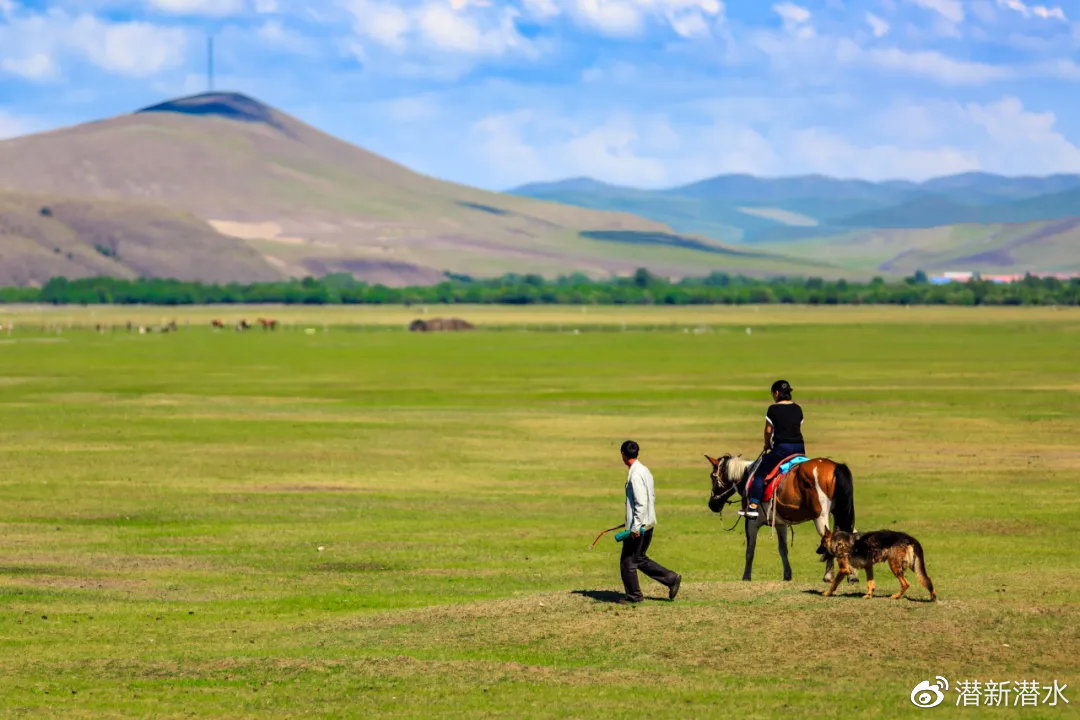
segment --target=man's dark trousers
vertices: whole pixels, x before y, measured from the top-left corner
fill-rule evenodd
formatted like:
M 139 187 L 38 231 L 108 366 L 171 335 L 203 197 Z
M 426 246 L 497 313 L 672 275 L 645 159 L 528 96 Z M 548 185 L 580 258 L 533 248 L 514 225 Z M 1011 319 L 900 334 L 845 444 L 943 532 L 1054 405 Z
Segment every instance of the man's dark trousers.
M 641 571 L 651 578 L 668 587 L 672 586 L 676 581 L 677 573 L 664 567 L 647 557 L 647 552 L 653 536 L 653 529 L 647 529 L 638 538 L 628 537 L 623 541 L 620 565 L 622 578 L 627 599 L 633 601 L 643 600 L 643 595 L 638 581 L 637 570 Z

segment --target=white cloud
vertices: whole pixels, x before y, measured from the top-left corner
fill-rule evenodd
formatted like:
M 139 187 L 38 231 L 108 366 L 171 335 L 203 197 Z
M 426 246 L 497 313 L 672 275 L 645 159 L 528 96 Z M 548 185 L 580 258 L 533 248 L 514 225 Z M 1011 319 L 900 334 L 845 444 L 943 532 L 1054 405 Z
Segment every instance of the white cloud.
M 482 51 L 483 35 L 475 24 L 458 11 L 444 5 L 434 3 L 423 6 L 416 20 L 418 28 L 434 47 L 447 51 L 474 54 Z
M 541 19 L 548 19 L 557 16 L 561 13 L 561 9 L 555 0 L 523 0 L 523 8 L 530 17 Z
M 44 80 L 61 76 L 63 65 L 74 57 L 112 73 L 133 77 L 148 77 L 182 62 L 187 48 L 187 35 L 184 29 L 165 27 L 142 21 L 110 22 L 87 14 L 71 16 L 64 12 L 53 10 L 43 14 L 21 14 L 6 24 L 0 24 L 0 68 L 28 79 Z
M 890 30 L 890 26 L 888 22 L 873 13 L 867 12 L 865 15 L 866 22 L 870 27 L 875 38 L 881 38 L 888 34 Z
M 856 177 L 874 180 L 881 180 L 901 178 L 921 179 L 979 169 L 980 165 L 977 154 L 972 151 L 948 147 L 914 148 L 885 143 L 859 145 L 827 130 L 812 128 L 796 131 L 791 139 L 789 161 L 800 166 L 804 172 L 820 173 L 842 177 Z
M 0 60 L 0 71 L 26 79 L 37 81 L 45 80 L 57 77 L 58 69 L 49 54 L 40 52 L 24 56 Z
M 814 29 L 810 22 L 812 15 L 808 9 L 790 2 L 784 2 L 772 6 L 773 11 L 780 16 L 785 32 L 804 38 L 809 38 L 815 35 Z
M 155 8 L 164 12 L 178 15 L 211 16 L 219 17 L 233 15 L 242 12 L 245 8 L 244 0 L 149 0 L 149 4 Z
M 535 112 L 528 110 L 520 110 L 515 112 L 486 116 L 472 126 L 470 134 L 489 164 L 494 186 L 510 187 L 541 179 L 551 180 L 567 176 L 559 174 L 570 170 L 554 169 L 524 137 L 524 128 L 534 120 Z
M 926 77 L 945 85 L 982 85 L 1017 77 L 1017 72 L 1009 67 L 992 65 L 956 59 L 935 51 L 907 51 L 897 48 L 890 48 L 863 50 L 846 45 L 853 51 L 848 55 L 849 59 L 857 63 L 866 62 L 878 68 L 897 73 Z
M 935 12 L 939 14 L 951 23 L 956 24 L 963 22 L 965 15 L 964 8 L 960 0 L 910 0 L 917 5 L 924 8 Z
M 405 48 L 404 37 L 411 27 L 412 21 L 408 14 L 399 7 L 389 3 L 378 3 L 361 0 L 352 4 L 352 11 L 356 20 L 356 29 L 360 34 L 368 37 L 385 46 L 398 50 Z
M 354 0 L 348 7 L 355 19 L 354 30 L 362 40 L 353 50 L 357 56 L 365 59 L 369 56 L 363 46 L 364 39 L 399 54 L 413 54 L 421 64 L 432 53 L 447 55 L 499 57 L 517 49 L 527 53 L 532 51 L 529 41 L 519 34 L 514 22 L 519 12 L 514 8 L 490 6 L 473 0 L 467 3 L 462 0 L 455 5 L 441 0 L 429 1 L 419 5 L 405 6 L 380 0 Z
M 254 5 L 256 12 L 260 14 L 270 14 L 278 12 L 279 8 L 277 0 L 255 0 Z
M 1068 19 L 1061 7 L 1055 7 L 1051 8 L 1041 5 L 1029 5 L 1021 0 L 997 0 L 998 6 L 1012 10 L 1019 13 L 1026 18 L 1035 17 L 1043 19 L 1056 19 L 1064 22 Z
M 10 17 L 15 13 L 16 6 L 13 0 L 0 0 L 0 17 Z
M 620 38 L 636 37 L 644 33 L 650 21 L 664 21 L 680 36 L 689 38 L 708 36 L 714 23 L 723 18 L 725 6 L 721 0 L 563 0 L 570 3 L 570 9 L 579 23 L 595 29 L 604 35 Z
M 632 37 L 642 33 L 645 26 L 645 19 L 639 4 L 630 0 L 578 0 L 576 8 L 578 17 L 603 34 L 616 37 Z
M 811 12 L 807 9 L 790 2 L 775 4 L 772 8 L 775 13 L 780 16 L 785 24 L 798 25 L 808 22 L 812 16 Z
M 0 139 L 4 139 L 24 135 L 36 130 L 38 124 L 34 121 L 19 117 L 0 110 Z
M 1074 172 L 1080 165 L 1080 148 L 1063 136 L 1056 128 L 1057 118 L 1053 112 L 1036 113 L 1027 111 L 1020 100 L 1014 97 L 1007 97 L 997 102 L 985 105 L 969 104 L 964 108 L 964 114 L 969 122 L 982 129 L 987 139 L 983 152 L 986 166 L 997 172 L 1013 174 L 1033 172 L 1039 173 Z
M 93 63 L 105 70 L 133 77 L 149 77 L 168 67 L 175 66 L 183 60 L 187 44 L 186 32 L 177 28 L 166 28 L 143 22 L 107 23 L 85 14 L 73 22 L 67 34 L 67 40 Z
M 313 49 L 312 44 L 308 39 L 290 30 L 278 19 L 269 19 L 262 23 L 258 28 L 256 32 L 258 38 L 262 42 L 287 51 L 299 54 L 306 54 L 311 53 Z

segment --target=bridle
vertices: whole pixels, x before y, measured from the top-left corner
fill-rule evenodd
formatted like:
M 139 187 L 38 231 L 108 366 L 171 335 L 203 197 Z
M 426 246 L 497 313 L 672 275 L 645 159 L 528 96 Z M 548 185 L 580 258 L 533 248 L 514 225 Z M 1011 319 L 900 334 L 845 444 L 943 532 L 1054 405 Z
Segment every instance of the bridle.
M 728 477 L 727 472 L 728 464 L 731 458 L 730 456 L 724 456 L 719 463 L 715 466 L 711 476 L 714 488 L 713 497 L 722 496 L 729 496 L 724 504 L 734 504 L 735 501 L 730 499 L 730 494 L 732 490 L 737 490 L 737 485 L 735 480 Z M 719 493 L 714 491 L 719 489 Z
M 713 484 L 713 492 L 710 498 L 710 508 L 719 513 L 724 506 L 733 504 L 737 501 L 731 498 L 737 494 L 738 486 L 737 481 L 728 477 L 727 472 L 730 456 L 724 456 L 714 469 L 710 476 Z M 740 514 L 733 525 L 726 531 L 733 531 L 742 519 Z M 713 503 L 716 499 L 720 501 L 720 508 L 713 508 Z

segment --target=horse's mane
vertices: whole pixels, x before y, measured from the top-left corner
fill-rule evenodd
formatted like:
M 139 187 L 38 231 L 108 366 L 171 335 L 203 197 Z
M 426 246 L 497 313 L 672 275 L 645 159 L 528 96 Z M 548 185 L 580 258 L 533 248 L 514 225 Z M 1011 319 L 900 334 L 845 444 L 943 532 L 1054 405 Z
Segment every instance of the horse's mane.
M 737 481 L 745 479 L 746 473 L 749 468 L 753 463 L 753 460 L 746 460 L 739 456 L 733 456 L 728 459 L 726 472 L 727 478 Z

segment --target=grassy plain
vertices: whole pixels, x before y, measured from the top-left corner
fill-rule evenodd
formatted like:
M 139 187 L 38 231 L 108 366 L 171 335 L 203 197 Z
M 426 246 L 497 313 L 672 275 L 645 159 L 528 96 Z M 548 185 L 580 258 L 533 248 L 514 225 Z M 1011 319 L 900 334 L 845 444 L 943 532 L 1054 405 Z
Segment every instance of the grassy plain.
M 424 336 L 395 331 L 420 308 L 246 309 L 5 309 L 0 318 L 16 327 L 0 339 L 0 714 L 9 717 L 896 717 L 922 714 L 908 701 L 912 686 L 927 678 L 1065 682 L 1071 705 L 1020 710 L 955 708 L 953 691 L 938 712 L 975 717 L 1021 712 L 1032 717 L 1074 717 L 1080 700 L 1080 551 L 1080 313 L 1075 310 L 836 308 L 573 309 L 429 308 L 429 314 L 458 314 L 485 324 L 486 331 Z M 855 474 L 857 527 L 903 529 L 922 540 L 941 601 L 931 605 L 916 585 L 909 600 L 823 598 L 812 528 L 798 528 L 792 554 L 796 581 L 782 584 L 773 541 L 762 537 L 753 583 L 741 583 L 742 537 L 706 508 L 709 469 L 701 454 L 758 447 L 768 384 L 779 375 L 791 380 L 808 416 L 805 430 L 810 451 L 845 460 Z M 626 436 L 637 439 L 656 478 L 659 521 L 653 556 L 685 575 L 682 595 L 671 604 L 645 579 L 648 603 L 629 609 L 606 602 L 619 587 L 615 542 L 585 550 L 595 532 L 621 521 L 623 472 L 616 449 Z M 291 325 L 279 333 L 210 332 L 208 318 L 276 314 Z M 180 320 L 178 333 L 143 335 L 80 329 L 134 318 Z M 878 573 L 881 591 L 896 589 L 886 570 Z

